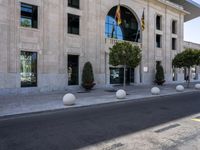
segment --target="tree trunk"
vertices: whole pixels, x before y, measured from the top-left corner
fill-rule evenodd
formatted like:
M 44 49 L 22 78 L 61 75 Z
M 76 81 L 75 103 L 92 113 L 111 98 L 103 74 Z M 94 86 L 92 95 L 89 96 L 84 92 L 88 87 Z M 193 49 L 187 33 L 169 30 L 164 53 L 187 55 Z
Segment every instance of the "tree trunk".
M 190 66 L 188 69 L 188 77 L 187 84 L 187 88 L 189 88 L 190 82 Z
M 124 75 L 123 88 L 125 91 L 126 83 L 126 65 L 124 65 Z

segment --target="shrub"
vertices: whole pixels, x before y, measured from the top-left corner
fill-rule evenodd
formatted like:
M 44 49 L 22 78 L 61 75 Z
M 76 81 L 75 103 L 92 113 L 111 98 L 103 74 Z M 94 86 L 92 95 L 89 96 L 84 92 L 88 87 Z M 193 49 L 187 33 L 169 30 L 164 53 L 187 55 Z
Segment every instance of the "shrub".
M 165 81 L 164 72 L 162 65 L 161 66 L 160 62 L 157 62 L 156 66 L 156 70 L 155 81 L 158 85 L 162 85 Z
M 83 69 L 82 78 L 82 87 L 86 89 L 87 90 L 91 90 L 95 84 L 94 81 L 94 77 L 93 73 L 92 64 L 90 62 L 86 62 L 84 65 Z

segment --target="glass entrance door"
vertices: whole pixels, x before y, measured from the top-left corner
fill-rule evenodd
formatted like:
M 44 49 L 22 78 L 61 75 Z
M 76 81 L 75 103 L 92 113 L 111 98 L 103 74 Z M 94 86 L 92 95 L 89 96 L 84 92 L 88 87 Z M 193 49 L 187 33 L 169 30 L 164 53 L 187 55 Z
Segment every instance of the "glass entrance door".
M 77 55 L 68 55 L 68 85 L 79 85 L 79 56 Z
M 20 71 L 21 69 L 20 73 L 21 77 L 21 87 L 33 87 L 37 86 L 37 53 L 35 52 L 28 52 L 22 51 L 20 55 L 20 62 L 21 66 Z
M 124 80 L 124 69 L 122 68 L 110 68 L 110 84 L 123 84 Z M 126 71 L 126 82 L 127 84 L 134 83 L 134 69 L 131 68 L 127 68 Z

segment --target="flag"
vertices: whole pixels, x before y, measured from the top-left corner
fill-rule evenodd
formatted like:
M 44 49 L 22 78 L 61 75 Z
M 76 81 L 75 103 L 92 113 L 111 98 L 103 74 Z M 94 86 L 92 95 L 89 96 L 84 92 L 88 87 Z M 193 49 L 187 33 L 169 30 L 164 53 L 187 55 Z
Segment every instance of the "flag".
M 141 20 L 141 26 L 143 32 L 145 29 L 145 20 L 144 9 L 143 12 Z
M 121 16 L 120 3 L 117 7 L 115 17 L 116 20 L 118 25 L 120 25 L 122 23 Z

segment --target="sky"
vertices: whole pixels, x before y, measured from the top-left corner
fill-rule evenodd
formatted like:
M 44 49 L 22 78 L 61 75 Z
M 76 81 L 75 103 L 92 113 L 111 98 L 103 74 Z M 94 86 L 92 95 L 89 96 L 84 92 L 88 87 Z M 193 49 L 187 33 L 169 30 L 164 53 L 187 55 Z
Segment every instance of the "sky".
M 197 18 L 192 20 L 185 23 L 184 24 L 184 40 L 187 41 L 193 42 L 195 43 L 199 43 L 200 45 L 200 17 Z M 200 0 L 192 0 L 194 1 L 200 4 Z

